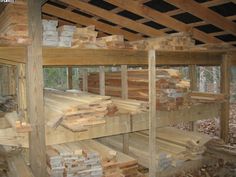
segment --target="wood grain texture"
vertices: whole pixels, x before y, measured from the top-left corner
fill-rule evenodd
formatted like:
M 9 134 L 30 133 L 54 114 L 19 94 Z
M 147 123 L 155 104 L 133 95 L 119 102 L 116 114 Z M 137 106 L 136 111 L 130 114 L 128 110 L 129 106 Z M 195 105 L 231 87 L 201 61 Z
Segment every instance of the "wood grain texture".
M 154 50 L 150 50 L 148 53 L 148 60 L 149 80 L 149 154 L 151 154 L 149 157 L 149 177 L 153 177 L 156 176 L 156 170 L 157 172 L 156 165 L 156 57 L 155 52 Z
M 28 1 L 29 31 L 29 36 L 32 40 L 32 44 L 28 46 L 27 72 L 27 88 L 28 110 L 28 115 L 30 122 L 32 126 L 32 130 L 29 136 L 29 148 L 30 160 L 31 168 L 35 177 L 41 177 L 46 176 L 46 157 L 45 134 L 45 126 L 43 102 L 43 85 L 42 48 L 42 37 L 41 14 L 41 1 L 35 0 L 31 0 L 33 1 Z

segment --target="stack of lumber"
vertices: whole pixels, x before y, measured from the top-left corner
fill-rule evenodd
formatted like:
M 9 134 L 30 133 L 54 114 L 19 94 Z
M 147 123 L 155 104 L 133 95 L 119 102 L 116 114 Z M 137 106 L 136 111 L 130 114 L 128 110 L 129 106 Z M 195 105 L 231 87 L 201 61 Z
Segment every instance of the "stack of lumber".
M 114 104 L 118 107 L 119 111 L 125 110 L 129 112 L 129 113 L 133 115 L 136 114 L 144 112 L 147 112 L 148 110 L 148 102 L 138 100 L 130 99 L 122 99 L 117 97 L 113 97 L 112 99 Z
M 224 102 L 225 100 L 225 96 L 224 94 L 216 93 L 210 93 L 200 92 L 192 91 L 190 94 L 191 102 L 195 103 L 196 102 L 204 103 L 219 102 L 217 103 L 221 102 Z
M 73 38 L 72 47 L 75 48 L 77 47 L 82 48 L 97 48 L 96 44 L 95 46 L 96 40 L 96 36 L 97 38 L 98 33 L 99 32 L 95 31 L 95 27 L 96 26 L 92 25 L 84 28 L 76 28 L 75 33 L 74 31 Z
M 58 145 L 52 145 L 47 148 L 47 157 L 48 171 L 51 176 L 61 177 L 59 176 L 67 177 L 75 176 L 82 177 L 87 176 L 94 177 L 119 177 L 138 176 L 137 167 L 137 161 L 134 159 L 122 153 L 113 150 L 93 140 L 86 140 L 82 141 Z
M 147 50 L 153 49 L 158 50 L 188 50 L 193 47 L 194 47 L 195 43 L 195 42 L 188 34 L 182 33 L 176 33 L 174 34 L 166 35 L 166 36 L 148 39 L 137 41 L 128 42 L 129 49 L 130 48 L 134 49 Z
M 189 102 L 188 95 L 189 88 L 190 86 L 189 82 L 181 79 L 181 75 L 178 70 L 168 69 L 156 69 L 156 82 L 157 104 L 157 110 L 176 110 L 188 106 Z M 139 100 L 148 101 L 148 70 L 129 70 L 128 73 L 128 98 L 133 99 Z M 106 95 L 114 96 L 119 97 L 121 96 L 121 72 L 107 72 L 105 75 L 105 91 Z M 99 73 L 90 73 L 88 76 L 88 91 L 92 93 L 99 93 Z M 82 81 L 81 84 L 82 86 Z
M 29 43 L 28 33 L 28 29 L 27 6 L 26 2 L 17 0 L 19 1 L 17 1 L 13 3 L 9 3 L 4 9 L 2 13 L 0 13 L 0 44 L 8 44 L 10 45 L 23 44 L 25 45 Z
M 205 144 L 211 139 L 209 136 L 198 133 L 192 132 L 188 132 L 171 127 L 167 127 L 163 128 L 157 128 L 157 137 L 156 141 L 157 145 L 157 151 L 156 164 L 159 170 L 163 170 L 169 168 L 173 168 L 181 166 L 185 162 L 191 160 L 196 160 L 201 159 L 202 155 L 205 150 Z M 135 133 L 129 133 L 129 155 L 137 159 L 140 164 L 146 167 L 148 167 L 149 154 L 148 149 L 149 144 L 148 137 L 148 132 L 146 131 Z M 122 151 L 123 147 L 123 138 L 120 134 L 116 136 L 108 137 L 99 139 L 99 141 L 106 145 L 111 147 L 118 151 Z
M 69 25 L 62 25 L 64 26 L 60 26 L 58 29 L 59 33 L 59 47 L 71 47 L 72 45 L 72 41 L 74 32 L 76 28 L 75 26 Z
M 1 97 L 0 95 L 0 110 L 4 112 L 10 112 L 14 110 L 15 110 L 17 105 L 15 100 L 14 97 L 10 96 Z
M 124 37 L 123 35 L 110 35 L 112 36 L 100 37 L 102 38 L 97 38 L 97 42 L 100 46 L 104 46 L 104 48 L 111 49 L 121 49 L 125 48 Z
M 81 147 L 79 143 L 71 143 L 67 144 L 49 146 L 47 149 L 47 154 L 48 172 L 51 177 L 71 177 L 76 176 L 80 177 L 87 176 L 96 177 L 100 177 L 102 176 L 102 172 L 101 159 L 99 153 L 90 149 Z
M 85 92 L 72 93 L 59 91 L 53 91 L 45 90 L 45 114 L 49 119 L 47 125 L 51 127 L 57 127 L 59 124 L 73 131 L 86 131 L 88 126 L 95 126 L 99 124 L 105 124 L 105 116 L 109 116 L 113 115 L 117 111 L 116 107 L 109 96 L 103 96 L 85 93 Z
M 42 20 L 43 32 L 43 45 L 46 46 L 58 46 L 58 30 L 57 32 L 58 21 L 56 20 L 48 20 L 44 19 Z

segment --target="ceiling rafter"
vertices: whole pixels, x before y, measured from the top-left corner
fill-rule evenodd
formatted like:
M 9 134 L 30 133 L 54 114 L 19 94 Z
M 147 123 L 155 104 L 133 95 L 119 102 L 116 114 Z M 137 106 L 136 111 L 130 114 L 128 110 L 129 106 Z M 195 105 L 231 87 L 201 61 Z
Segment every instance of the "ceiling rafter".
M 198 3 L 192 0 L 164 0 L 171 4 L 199 18 L 224 30 L 227 31 L 232 34 L 236 34 L 236 24 L 228 20 L 222 16 L 206 7 L 205 7 Z
M 73 12 L 68 11 L 64 9 L 59 8 L 49 4 L 45 4 L 42 8 L 42 10 L 43 12 L 57 17 L 77 23 L 87 26 L 91 25 L 95 25 L 96 29 L 97 29 L 110 34 L 115 34 L 124 35 L 124 38 L 130 40 L 138 40 L 142 38 L 142 37 L 136 34 L 120 29 L 114 27 L 90 18 L 77 14 Z
M 170 17 L 169 16 L 158 11 L 156 11 L 135 1 L 131 1 L 128 3 L 124 0 L 105 0 L 105 1 L 124 9 L 125 9 L 132 12 L 149 19 L 155 22 L 175 30 L 185 32 L 191 32 L 194 38 L 207 43 L 222 43 L 224 42 L 220 40 L 201 31 L 197 29 L 189 27 L 187 24 L 180 22 Z
M 155 37 L 163 35 L 165 35 L 166 34 L 162 32 L 153 28 L 134 21 L 130 19 L 123 17 L 111 12 L 87 3 L 81 2 L 83 1 L 71 0 L 59 0 L 72 6 L 76 7 L 80 9 L 88 12 L 105 19 L 111 22 L 130 29 L 141 33 L 150 36 Z

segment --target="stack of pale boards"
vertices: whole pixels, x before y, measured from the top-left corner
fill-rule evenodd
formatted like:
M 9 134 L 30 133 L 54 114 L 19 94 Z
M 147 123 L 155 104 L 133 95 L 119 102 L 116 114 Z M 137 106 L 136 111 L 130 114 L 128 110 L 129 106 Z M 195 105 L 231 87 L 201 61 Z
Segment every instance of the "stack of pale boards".
M 189 107 L 189 98 L 188 94 L 190 85 L 189 81 L 181 79 L 181 75 L 178 70 L 170 69 L 156 69 L 156 82 L 157 104 L 157 110 L 177 110 L 181 108 Z M 133 99 L 139 100 L 148 101 L 148 70 L 128 70 L 128 98 Z M 107 95 L 119 97 L 121 96 L 121 72 L 106 72 L 105 75 L 105 94 Z M 89 73 L 88 78 L 88 91 L 92 93 L 99 93 L 99 73 Z M 81 85 L 83 83 L 81 78 Z
M 207 135 L 202 134 L 194 132 L 188 132 L 178 129 L 171 127 L 167 127 L 163 128 L 157 128 L 157 135 L 156 140 L 157 150 L 156 163 L 157 169 L 161 171 L 172 168 L 177 168 L 184 164 L 184 162 L 192 160 L 198 160 L 202 158 L 202 154 L 204 153 L 206 148 L 205 144 L 212 139 Z M 129 155 L 137 159 L 139 164 L 143 165 L 143 166 L 148 168 L 149 155 L 148 148 L 149 144 L 148 131 L 140 131 L 142 132 L 129 133 Z M 123 145 L 122 146 L 123 140 L 121 135 L 115 135 L 117 136 L 112 136 L 99 139 L 99 142 L 111 147 L 115 150 L 122 151 Z
M 17 0 L 13 3 L 8 3 L 8 4 L 0 15 L 0 44 L 6 44 L 10 45 L 21 44 L 29 44 L 28 31 L 28 24 L 27 11 L 27 7 L 26 0 Z
M 58 45 L 58 43 L 50 42 L 50 38 L 55 38 L 55 36 L 49 36 L 51 35 L 44 36 L 44 40 L 49 42 L 44 43 L 45 45 L 54 46 L 71 47 L 75 48 L 100 49 L 133 49 L 146 50 L 150 49 L 173 50 L 184 50 L 189 49 L 195 46 L 194 40 L 187 34 L 183 33 L 179 33 L 168 35 L 161 37 L 151 39 L 147 39 L 138 41 L 126 42 L 123 35 L 114 35 L 97 38 L 98 33 L 95 29 L 97 28 L 93 25 L 82 28 L 77 28 L 72 25 L 63 25 L 58 28 L 59 36 L 62 28 L 67 29 L 71 29 L 69 35 L 65 35 L 62 40 L 61 38 L 59 43 L 69 42 L 68 45 Z M 51 31 L 44 31 L 45 34 L 57 34 L 58 37 L 58 32 L 54 30 L 57 25 L 53 25 L 54 24 L 58 24 L 58 21 L 54 20 L 49 20 L 43 19 L 43 27 L 46 21 L 48 24 L 52 24 L 53 32 Z
M 58 145 L 52 145 L 47 148 L 47 156 L 48 172 L 51 177 L 124 177 L 139 176 L 137 171 L 138 165 L 136 160 L 122 153 L 113 150 L 93 140 L 86 140 L 82 141 Z
M 45 103 L 45 117 L 48 119 L 46 124 L 50 127 L 55 128 L 60 125 L 64 126 L 64 127 L 76 132 L 81 131 L 86 131 L 89 126 L 95 126 L 99 124 L 105 124 L 105 117 L 109 117 L 114 116 L 117 112 L 120 105 L 116 106 L 116 103 L 122 104 L 126 104 L 127 108 L 125 109 L 131 113 L 138 113 L 143 111 L 147 111 L 148 104 L 142 101 L 128 100 L 122 100 L 118 98 L 113 99 L 109 96 L 103 96 L 92 94 L 85 92 L 80 92 L 76 91 L 72 92 L 66 92 L 53 90 L 45 89 L 44 97 Z

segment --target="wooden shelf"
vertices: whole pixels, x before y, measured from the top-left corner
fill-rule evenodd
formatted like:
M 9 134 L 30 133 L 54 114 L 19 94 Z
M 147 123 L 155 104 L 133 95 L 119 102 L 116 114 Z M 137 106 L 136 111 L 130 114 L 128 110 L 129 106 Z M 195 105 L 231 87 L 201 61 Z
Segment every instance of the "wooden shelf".
M 59 126 L 56 130 L 46 127 L 46 144 L 49 145 L 58 144 L 82 140 L 102 137 L 127 133 L 131 132 L 144 130 L 148 129 L 148 113 L 142 113 L 144 114 L 133 115 L 125 114 L 121 114 L 118 116 L 110 117 L 106 117 L 106 123 L 104 124 L 89 127 L 88 131 L 82 132 L 73 132 L 61 126 Z M 221 103 L 211 103 L 209 104 L 201 104 L 193 106 L 187 109 L 182 109 L 182 110 L 167 112 L 169 111 L 157 111 L 157 127 L 162 127 L 167 126 L 171 124 L 185 122 L 194 121 L 204 119 L 212 119 L 219 115 Z M 0 129 L 0 144 L 11 145 L 16 146 L 20 144 L 24 147 L 28 147 L 28 133 L 17 133 L 11 128 L 7 128 L 5 129 Z

